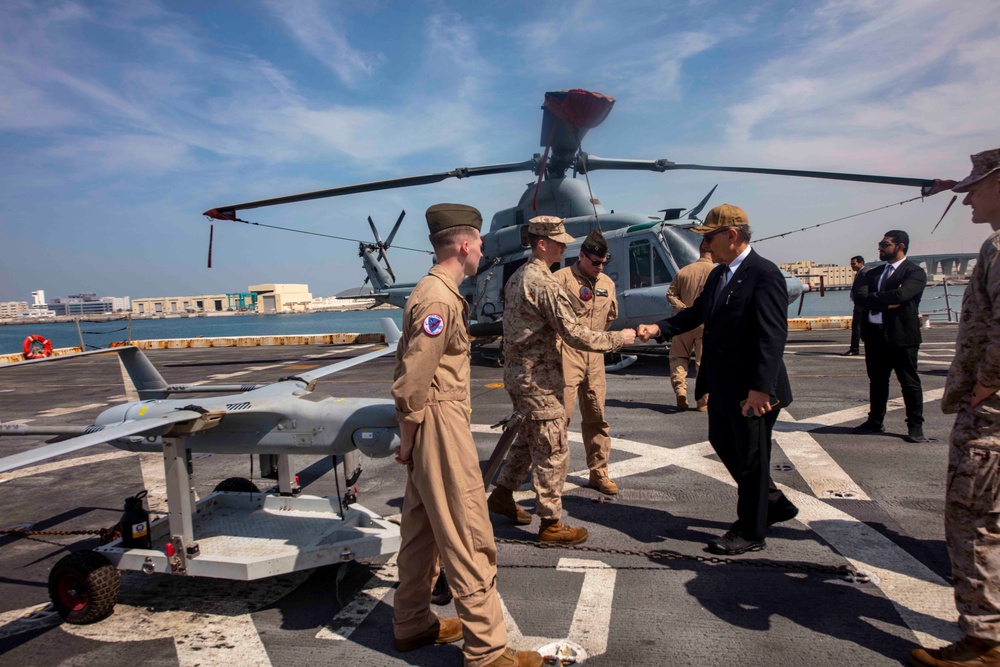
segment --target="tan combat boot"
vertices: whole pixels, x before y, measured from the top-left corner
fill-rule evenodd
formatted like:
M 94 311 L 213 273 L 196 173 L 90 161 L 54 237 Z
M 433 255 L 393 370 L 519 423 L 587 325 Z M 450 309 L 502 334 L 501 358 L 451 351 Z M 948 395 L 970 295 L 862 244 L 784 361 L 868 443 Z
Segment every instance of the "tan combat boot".
M 707 394 L 698 399 L 697 404 L 696 410 L 700 412 L 707 412 L 708 408 L 708 396 Z
M 590 477 L 589 486 L 606 495 L 616 495 L 619 491 L 617 484 L 608 477 L 606 471 L 590 471 Z
M 394 646 L 397 651 L 404 652 L 414 650 L 427 645 L 451 643 L 459 641 L 463 638 L 463 630 L 462 625 L 458 617 L 438 618 L 433 625 L 421 634 L 406 638 L 394 638 Z
M 574 528 L 560 523 L 559 520 L 542 520 L 539 535 L 539 541 L 545 544 L 555 544 L 569 546 L 579 544 L 585 541 L 588 537 L 588 533 L 587 529 L 582 527 Z
M 937 649 L 915 648 L 910 655 L 910 664 L 916 667 L 992 667 L 1000 666 L 1000 643 L 969 636 L 965 636 L 962 640 L 954 644 Z
M 506 517 L 513 521 L 519 525 L 527 525 L 532 522 L 532 518 L 530 514 L 519 507 L 515 502 L 513 498 L 513 491 L 502 486 L 498 485 L 494 489 L 488 498 L 488 508 L 490 512 Z
M 677 404 L 677 411 L 680 412 L 687 411 L 689 408 L 688 400 L 686 394 L 680 393 L 676 394 Z
M 534 651 L 517 651 L 508 647 L 497 659 L 486 665 L 486 667 L 541 667 L 543 660 L 540 654 Z

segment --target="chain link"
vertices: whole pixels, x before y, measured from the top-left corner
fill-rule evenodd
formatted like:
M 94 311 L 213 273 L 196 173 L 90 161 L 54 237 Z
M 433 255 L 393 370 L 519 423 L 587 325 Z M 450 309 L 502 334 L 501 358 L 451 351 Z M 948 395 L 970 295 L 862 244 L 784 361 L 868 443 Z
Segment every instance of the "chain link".
M 62 536 L 81 535 L 100 536 L 102 545 L 119 538 L 121 533 L 118 524 L 105 529 L 87 530 L 46 530 L 6 529 L 0 529 L 0 535 L 46 536 Z
M 714 564 L 729 564 L 782 570 L 812 572 L 835 576 L 856 583 L 871 583 L 871 577 L 867 573 L 859 571 L 848 565 L 838 566 L 763 560 L 752 560 L 711 556 L 690 555 L 675 551 L 662 549 L 649 551 L 576 545 L 570 546 L 555 544 L 547 544 L 536 541 L 496 537 L 494 541 L 498 543 L 546 549 L 558 548 L 581 552 L 642 557 L 657 561 L 680 560 Z

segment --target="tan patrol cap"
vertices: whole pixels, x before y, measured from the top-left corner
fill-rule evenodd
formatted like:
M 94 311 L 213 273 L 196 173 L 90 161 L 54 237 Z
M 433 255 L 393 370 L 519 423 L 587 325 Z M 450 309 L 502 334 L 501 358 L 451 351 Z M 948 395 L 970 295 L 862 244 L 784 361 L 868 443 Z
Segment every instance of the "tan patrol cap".
M 725 228 L 748 225 L 748 217 L 745 211 L 741 208 L 737 206 L 728 204 L 722 204 L 711 209 L 702 225 L 696 226 L 689 228 L 692 232 L 699 234 L 707 234 Z
M 428 208 L 425 215 L 430 234 L 434 234 L 445 229 L 457 226 L 469 226 L 481 231 L 482 216 L 479 210 L 470 206 L 451 203 L 443 203 L 434 205 Z
M 1000 148 L 986 151 L 970 156 L 973 166 L 970 175 L 953 187 L 952 191 L 960 193 L 968 192 L 974 184 L 1000 169 Z
M 563 218 L 552 216 L 539 216 L 529 220 L 529 225 L 528 232 L 535 235 L 545 237 L 557 242 L 568 244 L 575 241 L 574 237 L 566 233 Z

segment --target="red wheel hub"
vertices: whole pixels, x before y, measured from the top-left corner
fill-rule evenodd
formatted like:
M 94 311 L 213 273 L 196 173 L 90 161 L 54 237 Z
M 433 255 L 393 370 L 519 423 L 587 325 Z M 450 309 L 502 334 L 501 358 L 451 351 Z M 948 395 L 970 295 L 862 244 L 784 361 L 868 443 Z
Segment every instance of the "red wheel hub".
M 77 576 L 72 574 L 66 574 L 59 580 L 58 587 L 58 592 L 61 603 L 67 608 L 72 611 L 79 611 L 86 607 L 89 602 L 89 595 L 87 592 L 82 580 Z

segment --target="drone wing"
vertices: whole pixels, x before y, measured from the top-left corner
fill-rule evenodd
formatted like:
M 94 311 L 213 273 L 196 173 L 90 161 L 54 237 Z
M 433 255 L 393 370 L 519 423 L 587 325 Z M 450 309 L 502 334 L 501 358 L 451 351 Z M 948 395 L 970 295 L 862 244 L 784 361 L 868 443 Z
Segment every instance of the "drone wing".
M 382 318 L 380 320 L 388 347 L 384 349 L 373 352 L 327 366 L 314 371 L 300 374 L 294 377 L 307 383 L 322 377 L 365 363 L 372 360 L 395 352 L 402 333 L 391 318 Z
M 0 473 L 9 471 L 82 449 L 101 444 L 132 435 L 139 435 L 162 431 L 170 425 L 199 418 L 201 414 L 192 410 L 179 410 L 168 415 L 146 419 L 128 421 L 90 433 L 49 445 L 33 449 L 0 459 Z

